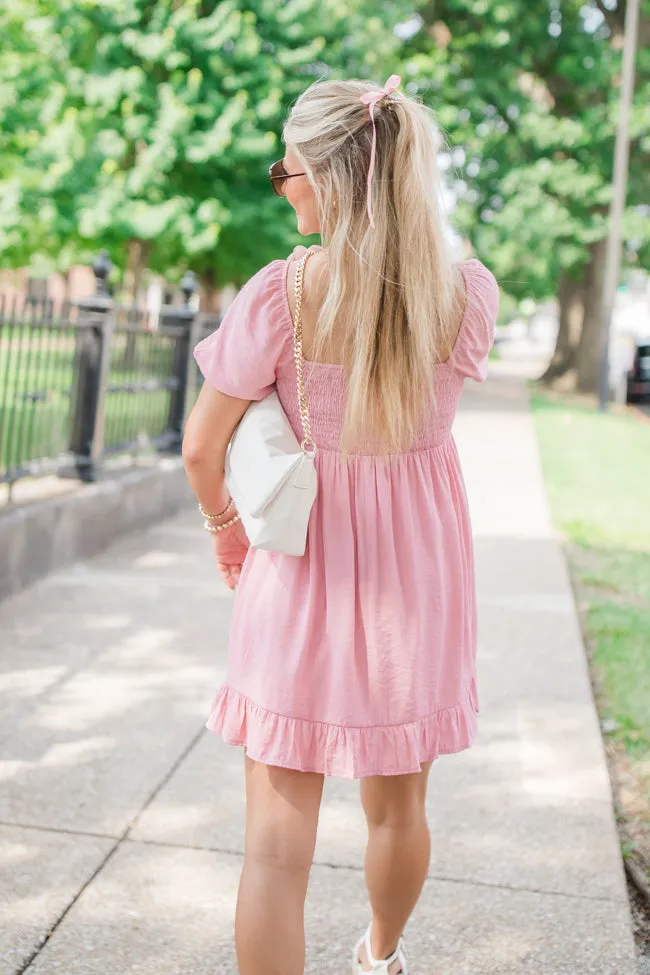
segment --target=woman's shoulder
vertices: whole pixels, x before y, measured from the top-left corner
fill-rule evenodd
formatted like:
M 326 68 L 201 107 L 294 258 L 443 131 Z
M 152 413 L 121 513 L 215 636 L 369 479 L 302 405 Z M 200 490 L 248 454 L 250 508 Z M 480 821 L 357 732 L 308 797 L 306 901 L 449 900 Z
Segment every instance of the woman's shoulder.
M 302 317 L 306 346 L 310 347 L 315 329 L 319 311 L 327 295 L 329 272 L 327 254 L 322 248 L 315 248 L 305 266 L 302 296 Z M 284 283 L 287 305 L 290 311 L 291 321 L 295 319 L 296 303 L 296 282 L 298 266 L 300 259 L 304 254 L 302 250 L 293 254 L 283 263 L 286 270 Z
M 257 328 L 285 329 L 291 325 L 291 317 L 286 298 L 286 283 L 287 261 L 278 259 L 270 262 L 261 268 L 242 286 L 225 312 L 224 323 L 229 319 L 235 318 L 240 319 L 245 318 L 256 323 Z
M 285 261 L 273 261 L 262 268 L 246 282 L 227 309 L 218 328 L 195 346 L 194 354 L 204 376 L 217 389 L 227 395 L 250 400 L 258 400 L 270 392 L 275 381 L 278 364 L 290 356 L 292 344 L 292 325 L 284 288 Z
M 295 304 L 295 291 L 296 275 L 301 253 L 294 252 L 286 258 L 273 260 L 264 266 L 250 278 L 237 295 L 237 299 L 246 299 L 249 304 L 263 306 L 281 320 L 282 324 L 291 326 Z M 327 288 L 327 259 L 319 248 L 314 252 L 305 267 L 303 291 L 303 304 L 311 303 L 323 299 Z
M 496 279 L 492 272 L 478 259 L 473 258 L 462 262 L 457 265 L 463 277 L 466 294 L 466 314 L 469 309 L 470 314 L 475 306 L 476 302 L 494 304 L 498 307 L 499 287 Z
M 262 301 L 277 295 L 284 287 L 287 268 L 287 260 L 275 259 L 262 267 L 250 278 L 238 293 L 238 297 L 245 294 L 250 298 L 256 298 Z
M 305 266 L 303 291 L 305 301 L 323 299 L 327 290 L 328 276 L 328 258 L 324 249 L 317 247 L 310 250 L 310 257 Z M 298 248 L 282 263 L 285 269 L 286 278 L 285 283 L 290 305 L 293 311 L 295 282 L 299 263 L 306 251 L 302 248 Z
M 495 276 L 479 260 L 471 259 L 458 265 L 464 281 L 465 289 L 464 312 L 451 357 L 451 362 L 461 375 L 481 381 L 487 375 L 487 356 L 494 340 L 494 334 L 499 305 L 499 288 Z

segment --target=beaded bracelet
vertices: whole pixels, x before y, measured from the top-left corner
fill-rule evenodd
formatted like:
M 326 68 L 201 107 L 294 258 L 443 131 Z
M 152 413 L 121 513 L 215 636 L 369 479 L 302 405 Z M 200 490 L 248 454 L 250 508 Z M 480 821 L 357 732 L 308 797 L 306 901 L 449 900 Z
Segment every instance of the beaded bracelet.
M 218 514 L 212 514 L 208 513 L 199 501 L 198 505 L 200 513 L 205 519 L 213 521 L 222 518 L 233 507 L 234 503 L 232 497 L 223 511 Z
M 215 525 L 206 520 L 204 523 L 205 530 L 213 534 L 219 533 L 233 526 L 241 520 L 240 515 L 238 513 L 228 521 L 220 525 Z

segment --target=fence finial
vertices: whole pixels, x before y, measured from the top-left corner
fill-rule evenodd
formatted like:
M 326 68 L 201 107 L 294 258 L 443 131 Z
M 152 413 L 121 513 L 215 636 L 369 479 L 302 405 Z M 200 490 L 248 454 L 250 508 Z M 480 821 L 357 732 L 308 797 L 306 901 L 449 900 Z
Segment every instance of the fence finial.
M 108 278 L 113 267 L 113 264 L 107 250 L 102 249 L 99 254 L 92 262 L 92 268 L 95 276 L 96 288 L 96 295 L 104 297 L 109 297 Z
M 191 298 L 197 289 L 197 280 L 195 275 L 191 270 L 187 270 L 180 282 L 180 287 L 183 293 L 185 300 L 185 305 L 188 306 Z

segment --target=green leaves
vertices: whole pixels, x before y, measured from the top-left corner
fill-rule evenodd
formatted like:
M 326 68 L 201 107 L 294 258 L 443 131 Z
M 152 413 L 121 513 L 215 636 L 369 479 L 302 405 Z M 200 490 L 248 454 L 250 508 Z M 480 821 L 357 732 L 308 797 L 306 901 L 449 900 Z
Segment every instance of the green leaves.
M 39 255 L 72 263 L 101 246 L 108 246 L 117 265 L 124 267 L 127 254 L 146 254 L 153 270 L 180 272 L 187 264 L 219 281 L 245 278 L 266 261 L 288 252 L 296 241 L 293 213 L 269 191 L 267 165 L 281 154 L 280 129 L 291 103 L 312 80 L 322 74 L 367 73 L 369 64 L 380 71 L 383 58 L 392 58 L 400 43 L 390 27 L 411 12 L 406 3 L 327 0 L 290 0 L 282 5 L 269 0 L 186 0 L 172 5 L 163 0 L 12 0 L 12 10 L 0 10 L 0 263 L 22 264 Z M 128 248 L 134 238 L 148 246 Z
M 583 0 L 508 0 L 435 0 L 424 7 L 422 28 L 413 36 L 406 54 L 418 88 L 434 109 L 452 145 L 464 147 L 466 161 L 456 165 L 457 179 L 453 187 L 459 198 L 457 221 L 479 252 L 511 284 L 513 295 L 545 298 L 554 293 L 559 271 L 577 269 L 587 261 L 587 246 L 605 233 L 604 217 L 609 204 L 622 53 L 596 4 Z M 650 61 L 641 49 L 638 60 L 638 81 L 631 129 L 633 142 L 628 199 L 630 210 L 647 199 L 647 170 L 650 163 Z M 630 217 L 625 223 L 629 253 L 645 259 L 645 221 Z M 614 22 L 620 15 L 616 3 L 608 4 Z M 650 25 L 650 3 L 644 0 L 645 23 Z

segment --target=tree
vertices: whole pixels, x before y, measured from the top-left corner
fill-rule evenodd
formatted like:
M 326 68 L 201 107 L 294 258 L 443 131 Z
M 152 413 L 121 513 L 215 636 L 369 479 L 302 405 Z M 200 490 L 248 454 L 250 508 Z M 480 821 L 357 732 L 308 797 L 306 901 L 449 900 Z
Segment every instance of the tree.
M 41 138 L 39 123 L 44 102 L 44 92 L 48 91 L 55 73 L 52 62 L 42 55 L 38 34 L 32 26 L 37 18 L 37 5 L 29 0 L 17 0 L 0 8 L 0 263 L 6 267 L 18 267 L 28 263 L 33 252 L 39 250 L 43 244 L 41 209 L 36 202 L 43 173 L 24 164 Z M 56 233 L 53 223 L 50 229 Z
M 41 248 L 54 250 L 66 238 L 78 250 L 86 244 L 107 246 L 116 264 L 126 267 L 126 285 L 134 294 L 145 266 L 180 273 L 189 263 L 199 274 L 208 293 L 230 281 L 240 282 L 266 261 L 290 249 L 296 236 L 290 214 L 269 192 L 267 167 L 282 151 L 279 135 L 289 105 L 316 76 L 377 68 L 401 43 L 390 29 L 408 7 L 404 2 L 344 3 L 339 0 L 292 0 L 279 6 L 271 0 L 187 0 L 170 4 L 164 0 L 117 0 L 101 4 L 93 0 L 33 0 L 29 6 L 30 36 L 46 33 L 58 45 L 45 90 L 34 111 L 43 134 L 27 148 L 20 170 L 21 198 L 17 213 L 29 206 L 41 214 Z
M 620 65 L 620 36 L 613 32 L 613 17 L 620 21 L 621 10 L 583 0 L 532 0 L 435 0 L 423 7 L 421 28 L 413 36 L 409 53 L 414 82 L 439 112 L 452 143 L 459 147 L 454 156 L 459 225 L 514 297 L 557 295 L 560 303 L 560 334 L 549 377 L 576 366 L 579 387 L 596 389 L 603 244 L 609 199 L 616 114 L 616 87 Z M 648 131 L 649 58 L 642 50 L 632 128 L 634 141 L 626 231 L 629 258 L 648 267 L 648 219 L 640 209 L 647 195 Z

